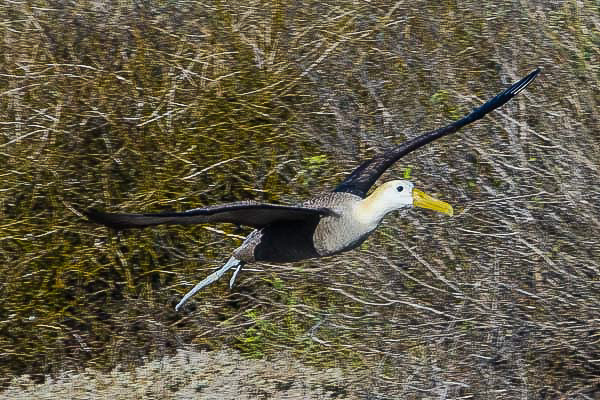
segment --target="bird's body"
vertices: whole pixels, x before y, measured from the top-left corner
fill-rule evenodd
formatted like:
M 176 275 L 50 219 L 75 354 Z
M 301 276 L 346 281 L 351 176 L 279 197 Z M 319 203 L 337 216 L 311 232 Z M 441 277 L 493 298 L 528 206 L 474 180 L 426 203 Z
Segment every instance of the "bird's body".
M 462 127 L 477 120 L 504 104 L 528 86 L 539 73 L 537 69 L 464 117 L 445 127 L 421 135 L 360 164 L 342 183 L 332 191 L 318 195 L 295 206 L 290 206 L 250 202 L 239 202 L 201 208 L 183 212 L 172 212 L 148 214 L 120 214 L 89 210 L 85 213 L 91 220 L 116 229 L 139 228 L 162 224 L 190 224 L 220 222 L 233 223 L 255 228 L 246 238 L 240 247 L 234 250 L 230 259 L 218 270 L 207 277 L 186 294 L 176 307 L 177 310 L 194 294 L 207 285 L 219 279 L 230 269 L 236 268 L 230 282 L 231 287 L 244 264 L 255 262 L 291 262 L 337 254 L 357 247 L 376 229 L 386 214 L 392 211 L 413 206 L 426 208 L 452 215 L 452 206 L 430 197 L 414 187 L 412 183 L 404 180 L 394 180 L 381 185 L 368 196 L 369 190 L 385 170 L 403 156 L 432 141 L 457 131 Z
M 255 230 L 251 233 L 240 247 L 233 252 L 234 257 L 245 262 L 265 261 L 276 262 L 289 262 L 298 261 L 310 258 L 328 256 L 352 249 L 361 244 L 378 225 L 384 215 L 368 218 L 365 205 L 369 201 L 349 193 L 328 192 L 317 196 L 300 204 L 301 207 L 332 210 L 327 215 L 295 221 L 277 222 Z
M 357 237 L 367 234 L 365 227 L 355 222 L 351 217 L 361 200 L 358 196 L 346 193 L 325 193 L 300 204 L 300 207 L 320 209 L 325 208 L 332 211 L 326 215 L 294 221 L 276 222 L 252 232 L 240 247 L 232 253 L 235 257 L 245 262 L 263 261 L 278 262 L 291 262 L 306 259 L 331 255 L 351 248 Z M 332 231 L 339 234 L 332 235 Z

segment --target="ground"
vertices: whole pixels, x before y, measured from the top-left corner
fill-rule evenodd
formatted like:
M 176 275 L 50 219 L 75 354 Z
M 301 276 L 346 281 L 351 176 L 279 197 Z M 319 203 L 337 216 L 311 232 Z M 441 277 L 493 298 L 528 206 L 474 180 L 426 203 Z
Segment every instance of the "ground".
M 82 373 L 65 372 L 54 378 L 50 378 L 43 384 L 37 384 L 25 375 L 15 379 L 7 389 L 0 395 L 0 399 L 49 399 L 203 399 L 207 400 L 298 399 L 336 399 L 357 398 L 356 390 L 348 387 L 349 380 L 344 378 L 345 374 L 340 368 L 320 370 L 308 367 L 289 355 L 283 354 L 272 360 L 253 360 L 243 358 L 238 352 L 230 351 L 199 352 L 180 350 L 176 355 L 149 362 L 131 371 L 123 371 L 118 368 L 108 374 L 88 369 Z

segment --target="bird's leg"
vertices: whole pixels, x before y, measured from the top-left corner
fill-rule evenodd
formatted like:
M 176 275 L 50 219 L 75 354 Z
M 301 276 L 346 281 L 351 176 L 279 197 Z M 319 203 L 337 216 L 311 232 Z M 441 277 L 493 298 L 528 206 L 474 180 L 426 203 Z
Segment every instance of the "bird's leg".
M 240 262 L 233 274 L 230 280 L 230 289 L 232 289 L 235 282 L 236 278 L 238 274 L 241 270 L 244 264 L 243 262 Z
M 232 257 L 219 269 L 208 276 L 200 282 L 183 297 L 181 301 L 176 305 L 175 310 L 178 311 L 181 306 L 186 302 L 195 294 L 203 288 L 208 285 L 216 281 L 222 277 L 228 270 L 234 267 L 238 267 L 236 273 L 241 269 L 242 261 Z

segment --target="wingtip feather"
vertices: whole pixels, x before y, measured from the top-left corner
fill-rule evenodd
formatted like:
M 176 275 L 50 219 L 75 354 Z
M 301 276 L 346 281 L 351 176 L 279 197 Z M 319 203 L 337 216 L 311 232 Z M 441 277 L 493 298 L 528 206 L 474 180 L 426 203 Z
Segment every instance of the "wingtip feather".
M 103 217 L 107 214 L 95 208 L 89 208 L 91 209 L 83 210 L 82 212 L 88 219 L 90 221 L 96 223 L 102 223 Z
M 525 77 L 513 85 L 510 89 L 510 93 L 514 96 L 518 94 L 532 83 L 540 72 L 542 70 L 538 67 L 533 71 Z
M 119 214 L 107 213 L 94 208 L 91 208 L 82 212 L 91 222 L 109 227 L 115 229 L 124 229 L 133 227 L 133 225 L 122 219 L 123 218 Z

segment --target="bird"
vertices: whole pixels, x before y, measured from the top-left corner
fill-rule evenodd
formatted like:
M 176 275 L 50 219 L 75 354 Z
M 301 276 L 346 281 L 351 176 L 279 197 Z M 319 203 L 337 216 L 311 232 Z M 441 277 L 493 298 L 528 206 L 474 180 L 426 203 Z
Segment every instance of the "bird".
M 335 188 L 294 205 L 272 204 L 254 201 L 241 201 L 193 209 L 181 212 L 139 213 L 109 213 L 92 208 L 83 212 L 90 221 L 118 230 L 168 224 L 182 225 L 214 223 L 229 223 L 254 228 L 221 268 L 212 273 L 188 291 L 175 308 L 176 312 L 200 290 L 221 278 L 227 271 L 234 269 L 229 284 L 231 289 L 244 265 L 256 262 L 269 262 L 284 263 L 335 255 L 355 248 L 365 241 L 378 226 L 386 215 L 392 211 L 414 207 L 426 208 L 452 216 L 454 211 L 451 205 L 428 195 L 415 187 L 411 181 L 396 179 L 382 184 L 370 193 L 370 189 L 387 169 L 405 155 L 435 140 L 458 131 L 463 127 L 478 120 L 507 102 L 531 84 L 540 72 L 540 67 L 530 73 L 463 117 L 441 128 L 424 133 L 362 162 Z

